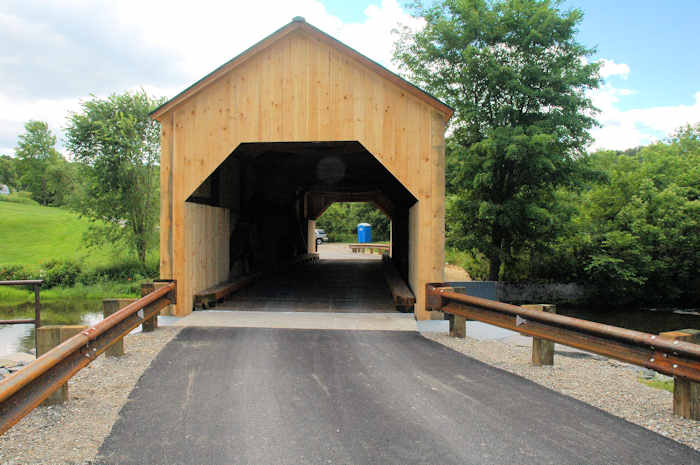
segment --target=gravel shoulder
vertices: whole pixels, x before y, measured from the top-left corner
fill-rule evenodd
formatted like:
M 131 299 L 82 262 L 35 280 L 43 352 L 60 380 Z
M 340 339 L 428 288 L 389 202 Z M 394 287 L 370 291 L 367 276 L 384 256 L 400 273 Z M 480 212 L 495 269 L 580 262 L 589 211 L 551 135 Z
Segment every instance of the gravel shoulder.
M 639 382 L 640 368 L 603 357 L 590 355 L 561 345 L 556 345 L 554 367 L 537 367 L 530 364 L 531 349 L 494 340 L 459 339 L 436 333 L 423 333 L 423 336 L 471 357 L 520 376 L 553 390 L 572 397 L 606 411 L 611 414 L 675 440 L 700 451 L 700 422 L 681 418 L 672 414 L 672 394 L 667 391 L 649 387 Z
M 169 341 L 179 332 L 180 328 L 162 327 L 152 333 L 136 333 L 125 338 L 125 356 L 118 358 L 101 356 L 69 381 L 71 400 L 67 405 L 40 406 L 0 437 L 0 464 L 11 464 L 84 463 L 94 459 L 101 444 L 110 431 L 135 384 L 154 358 Z

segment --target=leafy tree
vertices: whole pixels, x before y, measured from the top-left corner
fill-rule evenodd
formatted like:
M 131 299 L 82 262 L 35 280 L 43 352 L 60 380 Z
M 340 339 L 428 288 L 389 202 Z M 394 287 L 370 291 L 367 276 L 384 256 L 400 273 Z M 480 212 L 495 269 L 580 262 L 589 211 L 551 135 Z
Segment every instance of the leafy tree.
M 7 155 L 0 155 L 0 184 L 4 184 L 8 186 L 11 190 L 18 190 L 19 186 L 19 178 L 17 173 L 16 164 L 16 159 L 15 159 Z
M 395 48 L 395 57 L 409 78 L 456 109 L 448 149 L 453 152 L 448 159 L 448 192 L 455 192 L 449 204 L 448 220 L 461 219 L 451 226 L 451 244 L 466 250 L 475 249 L 486 255 L 490 262 L 489 279 L 498 279 L 502 264 L 511 265 L 524 250 L 551 234 L 554 219 L 549 211 L 557 188 L 575 180 L 575 157 L 582 156 L 590 137 L 587 131 L 595 125 L 594 109 L 585 92 L 599 85 L 598 65 L 585 60 L 593 51 L 577 43 L 574 36 L 582 17 L 581 10 L 562 11 L 558 0 L 440 0 L 432 6 L 414 5 L 415 15 L 425 18 L 426 28 L 418 32 L 404 31 Z
M 530 258 L 529 277 L 555 280 L 573 280 L 589 284 L 600 301 L 621 304 L 641 301 L 646 304 L 695 305 L 700 304 L 700 278 L 697 273 L 700 263 L 700 125 L 680 129 L 669 140 L 626 152 L 602 151 L 594 153 L 589 160 L 593 167 L 605 172 L 607 176 L 591 181 L 583 190 L 563 189 L 557 193 L 556 209 L 568 208 L 574 212 L 546 248 Z
M 18 136 L 18 143 L 15 150 L 18 160 L 19 181 L 23 189 L 30 191 L 33 199 L 43 205 L 59 205 L 63 204 L 71 189 L 71 178 L 68 173 L 68 164 L 55 148 L 56 138 L 50 130 L 46 122 L 38 121 L 30 121 L 25 124 L 25 133 Z
M 162 102 L 151 98 L 144 92 L 128 93 L 113 95 L 106 99 L 93 98 L 83 103 L 81 112 L 70 115 L 67 130 L 67 146 L 81 166 L 81 174 L 84 184 L 77 208 L 85 216 L 93 220 L 89 238 L 91 243 L 120 240 L 136 251 L 140 263 L 145 263 L 147 250 L 154 237 L 155 226 L 159 213 L 158 191 L 159 135 L 159 124 L 149 118 L 149 112 Z
M 371 224 L 372 228 L 373 241 L 388 241 L 390 236 L 390 223 L 386 215 L 370 203 L 335 203 L 330 206 L 317 221 L 317 227 L 325 230 L 328 235 L 330 241 L 337 242 L 356 242 L 357 224 L 364 222 Z

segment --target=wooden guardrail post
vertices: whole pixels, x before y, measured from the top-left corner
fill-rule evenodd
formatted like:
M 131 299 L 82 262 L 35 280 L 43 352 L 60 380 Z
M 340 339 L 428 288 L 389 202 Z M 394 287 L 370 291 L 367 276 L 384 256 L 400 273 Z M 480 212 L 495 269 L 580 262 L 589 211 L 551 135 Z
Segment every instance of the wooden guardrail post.
M 466 338 L 466 323 L 467 319 L 464 317 L 447 313 L 444 313 L 444 319 L 449 322 L 449 336 L 463 339 Z
M 674 376 L 673 407 L 673 413 L 678 416 L 685 418 L 696 420 L 700 420 L 700 383 L 678 376 Z M 660 333 L 660 337 L 667 339 L 682 341 L 700 344 L 700 330 L 692 329 L 684 329 L 670 332 L 664 332 Z
M 135 301 L 137 299 L 103 299 L 103 318 L 106 318 L 127 305 Z M 107 349 L 105 352 L 106 356 L 117 357 L 123 356 L 125 354 L 123 337 L 121 338 Z
M 554 342 L 536 337 L 532 337 L 532 354 L 531 356 L 532 364 L 536 366 L 550 366 L 554 364 Z M 549 313 L 556 313 L 556 306 L 549 304 L 534 304 L 532 305 L 522 305 L 523 308 L 531 310 L 542 311 Z
M 145 296 L 168 283 L 157 283 L 151 282 L 141 284 L 141 297 Z M 151 318 L 143 321 L 142 326 L 142 332 L 151 332 L 157 329 L 158 325 L 157 314 Z
M 50 325 L 37 328 L 36 337 L 37 345 L 36 349 L 37 353 L 37 357 L 39 357 L 47 352 L 75 335 L 88 328 L 86 325 Z M 69 400 L 68 380 L 61 387 L 47 398 L 42 405 L 49 405 L 62 403 Z

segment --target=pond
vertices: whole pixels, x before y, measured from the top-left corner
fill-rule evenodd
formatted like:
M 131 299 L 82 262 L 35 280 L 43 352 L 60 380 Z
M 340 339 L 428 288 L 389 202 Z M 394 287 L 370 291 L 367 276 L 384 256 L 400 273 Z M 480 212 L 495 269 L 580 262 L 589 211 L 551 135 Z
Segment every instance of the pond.
M 69 299 L 59 302 L 45 302 L 41 304 L 41 325 L 67 325 L 80 324 L 90 326 L 102 320 L 102 300 Z M 35 329 L 33 324 L 21 324 L 19 325 L 0 325 L 0 357 L 13 353 L 20 352 L 33 353 L 35 348 Z M 34 304 L 32 302 L 15 306 L 0 306 L 0 320 L 11 319 L 34 319 Z M 159 315 L 159 324 L 166 325 L 176 318 Z M 136 332 L 140 331 L 140 326 L 131 331 Z
M 573 317 L 644 332 L 657 334 L 661 332 L 673 331 L 683 329 L 700 329 L 700 309 L 652 309 L 646 308 L 628 309 L 619 309 L 608 311 L 602 311 L 590 308 L 570 308 L 562 307 L 557 313 Z

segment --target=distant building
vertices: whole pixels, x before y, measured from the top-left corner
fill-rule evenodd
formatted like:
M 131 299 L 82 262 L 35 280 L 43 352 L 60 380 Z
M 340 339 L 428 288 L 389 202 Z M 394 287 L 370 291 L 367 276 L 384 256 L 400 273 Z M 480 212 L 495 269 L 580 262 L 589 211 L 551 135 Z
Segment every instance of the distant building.
M 10 193 L 9 187 L 7 185 L 1 184 L 0 185 L 0 195 L 9 195 Z

